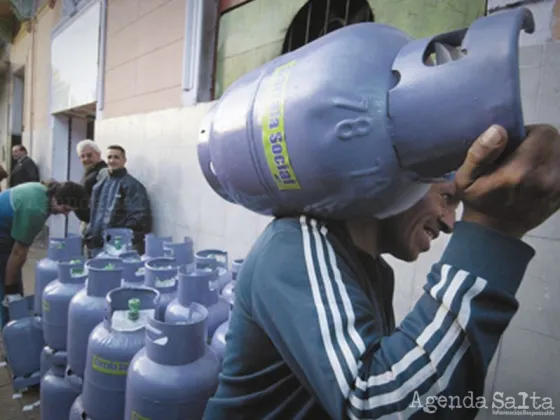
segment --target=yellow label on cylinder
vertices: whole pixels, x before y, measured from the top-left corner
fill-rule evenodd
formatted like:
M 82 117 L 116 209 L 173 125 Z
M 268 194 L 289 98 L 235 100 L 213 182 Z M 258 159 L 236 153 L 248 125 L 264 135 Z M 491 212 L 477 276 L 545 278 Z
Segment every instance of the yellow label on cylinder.
M 50 304 L 47 300 L 43 299 L 42 302 L 42 311 L 44 312 L 48 312 L 50 309 Z
M 265 112 L 262 118 L 262 139 L 266 160 L 273 178 L 279 190 L 299 190 L 301 187 L 293 169 L 287 147 L 284 120 L 285 111 L 284 108 L 285 96 L 289 77 L 296 61 L 292 61 L 279 67 L 272 73 L 264 84 L 265 88 L 263 95 L 263 99 L 265 103 Z
M 92 368 L 95 370 L 104 374 L 120 376 L 124 376 L 128 374 L 127 373 L 129 362 L 113 361 L 101 358 L 98 356 L 94 355 L 92 359 Z
M 150 418 L 146 417 L 143 416 L 139 414 L 135 411 L 132 411 L 131 416 L 131 420 L 151 420 Z

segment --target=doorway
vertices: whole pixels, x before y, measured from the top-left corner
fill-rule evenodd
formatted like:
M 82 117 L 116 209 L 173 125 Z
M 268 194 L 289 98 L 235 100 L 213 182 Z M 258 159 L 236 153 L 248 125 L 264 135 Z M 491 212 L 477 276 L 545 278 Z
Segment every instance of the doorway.
M 76 146 L 81 140 L 88 139 L 95 140 L 94 126 L 95 124 L 95 103 L 86 106 L 69 110 L 62 113 L 52 115 L 53 121 L 53 157 L 52 178 L 58 181 L 63 181 L 67 180 L 80 183 L 83 176 L 83 167 L 77 153 Z M 71 234 L 80 234 L 80 227 L 81 223 L 74 213 L 70 213 L 68 217 L 62 216 L 51 216 L 50 227 L 50 237 L 61 237 Z

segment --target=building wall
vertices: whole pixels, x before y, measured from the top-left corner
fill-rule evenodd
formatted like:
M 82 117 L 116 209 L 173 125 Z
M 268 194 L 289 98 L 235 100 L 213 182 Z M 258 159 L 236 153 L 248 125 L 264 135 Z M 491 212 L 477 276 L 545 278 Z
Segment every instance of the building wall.
M 50 124 L 50 95 L 51 73 L 51 34 L 60 17 L 60 2 L 57 2 L 57 6 L 54 10 L 46 7 L 39 12 L 35 29 L 35 38 L 33 42 L 33 84 L 28 91 L 31 95 L 31 128 L 23 137 L 24 142 L 28 141 L 31 145 L 30 150 L 32 156 L 39 168 L 41 178 L 50 178 L 52 171 L 52 138 Z
M 33 58 L 31 52 L 32 40 L 32 36 L 28 29 L 29 25 L 22 25 L 22 27 L 16 36 L 10 50 L 10 55 L 11 71 L 16 72 L 23 71 L 25 81 L 24 92 L 23 128 L 24 133 L 30 128 L 30 120 L 31 114 L 30 110 L 31 74 L 32 60 Z M 9 84 L 7 88 L 11 96 L 11 78 L 7 78 Z
M 15 72 L 24 70 L 24 102 L 23 123 L 22 144 L 27 147 L 28 151 L 39 167 L 41 177 L 46 178 L 50 176 L 52 163 L 52 148 L 49 124 L 50 78 L 50 51 L 51 31 L 60 18 L 60 2 L 56 2 L 55 8 L 51 8 L 45 5 L 38 11 L 35 24 L 24 24 L 18 35 L 16 36 L 10 51 L 11 70 Z M 8 140 L 7 148 L 9 152 L 9 140 Z
M 9 135 L 8 130 L 9 124 L 8 122 L 10 117 L 9 113 L 10 93 L 11 95 L 10 86 L 10 79 L 7 73 L 0 77 L 0 148 L 1 146 L 0 155 L 0 165 L 9 172 L 10 158 L 10 152 L 8 147 Z M 0 188 L 4 189 L 7 185 L 7 179 L 0 184 Z
M 123 0 L 108 2 L 105 81 L 105 100 L 102 118 L 110 118 L 172 108 L 181 106 L 181 92 L 183 49 L 185 29 L 185 10 L 186 0 Z
M 520 40 L 520 44 L 524 46 L 533 45 L 538 45 L 551 40 L 560 40 L 560 0 L 536 0 L 527 3 L 523 6 L 532 11 L 535 21 L 535 30 L 534 34 L 523 34 Z M 487 5 L 488 12 L 491 13 L 495 10 L 518 4 L 518 0 L 488 0 Z

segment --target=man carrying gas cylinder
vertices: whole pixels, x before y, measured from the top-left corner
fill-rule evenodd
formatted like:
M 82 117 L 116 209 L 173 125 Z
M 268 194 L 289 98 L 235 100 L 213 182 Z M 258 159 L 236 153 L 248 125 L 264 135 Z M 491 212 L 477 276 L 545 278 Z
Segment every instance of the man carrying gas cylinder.
M 529 231 L 540 225 L 560 208 L 560 135 L 553 126 L 529 126 L 527 138 L 509 159 L 497 166 L 492 166 L 507 144 L 507 135 L 501 127 L 493 126 L 474 143 L 453 181 L 434 185 L 425 197 L 405 212 L 383 220 L 359 219 L 339 222 L 302 216 L 276 219 L 266 228 L 247 257 L 236 284 L 236 298 L 218 392 L 208 404 L 205 419 L 259 418 L 379 418 L 385 415 L 426 415 L 420 408 L 427 396 L 462 397 L 470 391 L 481 396 L 488 366 L 507 327 L 519 307 L 515 295 L 535 251 L 520 239 Z M 429 273 L 423 295 L 399 327 L 395 329 L 392 303 L 394 283 L 392 270 L 380 255 L 385 252 L 405 261 L 414 261 L 441 232 L 453 234 L 445 252 Z M 475 418 L 477 409 L 447 411 L 447 418 Z M 461 221 L 456 223 L 455 212 L 460 200 L 465 207 Z
M 391 55 L 384 67 L 379 66 L 391 42 L 403 40 L 395 29 L 367 24 L 341 29 L 243 78 L 234 94 L 224 93 L 210 117 L 224 120 L 206 122 L 199 143 L 199 159 L 213 158 L 214 171 L 207 162 L 200 163 L 210 185 L 224 197 L 250 208 L 282 215 L 269 223 L 247 256 L 236 282 L 236 296 L 218 389 L 207 405 L 205 419 L 394 419 L 427 418 L 474 419 L 479 409 L 464 401 L 470 394 L 471 402 L 483 395 L 486 373 L 501 338 L 517 310 L 516 292 L 536 251 L 521 239 L 526 233 L 540 225 L 560 209 L 560 134 L 549 125 L 523 126 L 519 91 L 515 93 L 515 71 L 508 74 L 506 83 L 480 71 L 457 82 L 453 72 L 476 62 L 463 59 L 435 70 L 421 65 L 429 40 L 413 41 L 403 49 L 401 68 Z M 394 275 L 382 256 L 385 252 L 403 261 L 415 261 L 441 233 L 452 234 L 447 247 L 426 278 L 422 296 L 397 328 L 393 312 Z M 517 42 L 513 35 L 528 18 L 522 10 L 487 17 L 472 26 L 468 55 L 486 54 L 496 67 L 517 69 Z M 322 68 L 326 75 L 309 78 L 309 64 L 334 55 L 338 44 L 363 54 L 363 61 L 350 67 L 343 57 L 345 49 Z M 238 122 L 220 106 L 230 100 L 246 105 L 258 122 L 242 114 Z M 271 91 L 277 103 L 285 100 L 278 92 L 288 84 L 285 105 L 269 109 L 266 87 L 279 85 Z M 396 66 L 405 82 L 396 88 L 383 86 Z M 221 144 L 244 153 L 230 166 Z M 453 157 L 453 176 L 443 182 L 445 160 Z M 462 99 L 454 90 L 478 85 L 476 95 L 466 90 Z M 249 167 L 264 145 L 260 166 Z M 456 208 L 461 201 L 464 209 L 461 220 L 456 222 Z M 252 132 L 247 126 L 264 131 L 262 137 L 245 135 Z M 494 60 L 496 48 L 510 52 Z M 333 77 L 332 67 L 337 66 L 344 78 Z M 242 94 L 256 91 L 259 85 L 254 102 Z M 490 32 L 497 45 L 487 49 Z M 402 179 L 414 179 L 403 188 Z M 296 81 L 286 82 L 290 71 Z M 332 149 L 344 151 L 333 156 Z
M 50 214 L 62 214 L 67 215 L 71 211 L 76 211 L 82 206 L 87 205 L 87 195 L 83 186 L 72 182 L 50 182 L 45 184 L 37 182 L 28 182 L 6 190 L 0 193 L 0 277 L 1 281 L 0 294 L 0 300 L 4 303 L 0 312 L 0 324 L 2 328 L 8 321 L 5 297 L 17 295 L 23 295 L 23 287 L 21 275 L 22 268 L 26 260 L 30 247 L 43 228 Z

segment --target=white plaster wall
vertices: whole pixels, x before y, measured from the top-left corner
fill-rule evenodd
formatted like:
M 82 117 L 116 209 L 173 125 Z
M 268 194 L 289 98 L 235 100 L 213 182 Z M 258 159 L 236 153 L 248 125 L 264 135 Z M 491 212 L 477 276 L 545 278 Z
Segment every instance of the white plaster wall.
M 11 116 L 10 126 L 12 134 L 21 134 L 23 126 L 24 94 L 24 82 L 23 78 L 12 75 L 12 102 L 10 110 Z
M 10 89 L 11 87 L 8 74 L 4 74 L 0 79 L 0 163 L 7 171 L 10 152 L 9 144 L 10 145 L 9 133 L 10 113 L 10 102 L 11 98 Z M 2 188 L 6 188 L 7 182 L 3 180 Z
M 540 2 L 524 4 L 523 7 L 528 8 L 533 14 L 535 22 L 535 32 L 531 34 L 522 33 L 520 37 L 520 45 L 525 46 L 541 44 L 551 40 L 552 33 L 552 29 L 555 19 L 553 14 L 553 10 L 556 0 L 541 0 Z M 513 4 L 519 2 L 516 0 L 488 0 L 486 9 L 490 11 L 495 8 Z
M 22 135 L 22 143 L 29 149 L 31 158 L 34 160 L 38 167 L 41 180 L 53 178 L 52 171 L 53 164 L 52 157 L 52 132 L 47 128 L 36 128 L 33 131 L 32 137 L 30 131 L 24 131 Z

